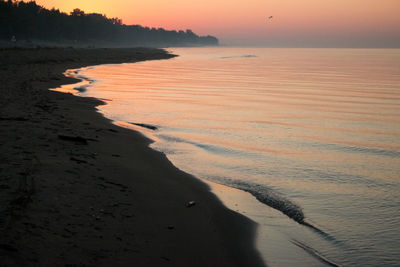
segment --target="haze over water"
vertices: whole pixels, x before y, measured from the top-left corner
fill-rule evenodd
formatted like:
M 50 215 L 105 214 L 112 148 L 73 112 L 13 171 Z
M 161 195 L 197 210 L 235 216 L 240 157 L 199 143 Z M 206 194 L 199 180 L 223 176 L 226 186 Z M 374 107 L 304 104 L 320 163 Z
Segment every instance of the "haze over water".
M 106 116 L 127 126 L 132 122 L 158 126 L 156 131 L 136 127 L 156 141 L 152 147 L 165 153 L 176 166 L 198 177 L 248 191 L 266 204 L 280 210 L 283 218 L 302 211 L 306 221 L 316 226 L 320 231 L 293 222 L 291 230 L 283 235 L 290 241 L 296 240 L 336 263 L 346 265 L 398 265 L 400 259 L 400 50 L 316 49 L 304 49 L 222 48 L 187 48 L 171 49 L 180 56 L 170 60 L 141 62 L 132 64 L 106 65 L 82 70 L 79 74 L 97 80 L 82 95 L 113 100 L 98 109 Z M 269 217 L 257 214 L 259 224 L 268 223 Z

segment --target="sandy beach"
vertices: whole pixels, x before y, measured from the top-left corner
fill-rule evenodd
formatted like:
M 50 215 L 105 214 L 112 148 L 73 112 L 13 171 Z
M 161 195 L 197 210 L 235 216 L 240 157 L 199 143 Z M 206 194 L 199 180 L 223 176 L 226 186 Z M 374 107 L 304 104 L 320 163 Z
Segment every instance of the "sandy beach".
M 262 266 L 263 262 L 254 248 L 255 224 L 247 218 L 224 207 L 204 183 L 174 167 L 162 154 L 147 147 L 151 141 L 136 132 L 116 126 L 94 110 L 103 102 L 92 98 L 84 98 L 47 90 L 63 84 L 78 82 L 63 75 L 64 70 L 99 64 L 170 58 L 166 51 L 154 49 L 4 49 L 0 51 L 0 141 L 1 147 L 0 174 L 1 235 L 0 242 L 0 266 Z

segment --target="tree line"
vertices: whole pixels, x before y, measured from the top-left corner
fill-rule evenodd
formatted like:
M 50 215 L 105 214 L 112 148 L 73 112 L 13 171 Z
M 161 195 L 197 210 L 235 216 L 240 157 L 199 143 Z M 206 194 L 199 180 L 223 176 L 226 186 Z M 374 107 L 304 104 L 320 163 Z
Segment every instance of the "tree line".
M 36 4 L 35 1 L 26 2 L 15 0 L 0 0 L 0 39 L 7 40 L 20 40 L 31 41 L 38 40 L 58 43 L 71 42 L 79 44 L 91 44 L 100 43 L 104 45 L 137 46 L 145 45 L 156 46 L 186 46 L 209 45 L 218 45 L 218 39 L 212 36 L 198 36 L 190 30 L 183 31 L 167 30 L 160 28 L 154 28 L 144 27 L 140 25 L 126 25 L 118 18 L 109 18 L 105 15 L 94 13 L 87 14 L 83 11 L 77 8 L 69 14 L 60 11 L 54 8 L 50 10 Z

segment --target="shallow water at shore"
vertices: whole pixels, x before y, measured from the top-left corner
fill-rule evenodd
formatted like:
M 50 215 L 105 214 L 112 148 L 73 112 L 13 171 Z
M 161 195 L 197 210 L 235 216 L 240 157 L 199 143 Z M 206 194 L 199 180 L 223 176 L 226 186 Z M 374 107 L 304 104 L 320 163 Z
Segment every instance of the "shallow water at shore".
M 279 249 L 300 257 L 304 254 L 320 255 L 319 261 L 299 260 L 306 265 L 324 264 L 324 258 L 342 265 L 395 265 L 399 262 L 400 232 L 400 54 L 400 50 L 308 49 L 189 48 L 172 50 L 181 57 L 165 61 L 151 61 L 132 64 L 106 65 L 81 70 L 78 74 L 94 80 L 75 87 L 81 88 L 79 95 L 107 99 L 108 105 L 99 107 L 100 111 L 121 125 L 139 130 L 156 141 L 151 146 L 165 153 L 176 166 L 198 177 L 248 191 L 260 201 L 281 212 L 270 211 L 267 206 L 261 213 L 247 206 L 242 212 L 261 224 L 259 246 L 268 262 L 279 266 L 292 265 L 297 260 L 276 256 L 271 245 L 264 244 L 272 237 L 283 248 Z M 156 130 L 136 125 L 132 123 L 156 126 Z M 235 200 L 229 200 L 226 205 L 235 205 Z

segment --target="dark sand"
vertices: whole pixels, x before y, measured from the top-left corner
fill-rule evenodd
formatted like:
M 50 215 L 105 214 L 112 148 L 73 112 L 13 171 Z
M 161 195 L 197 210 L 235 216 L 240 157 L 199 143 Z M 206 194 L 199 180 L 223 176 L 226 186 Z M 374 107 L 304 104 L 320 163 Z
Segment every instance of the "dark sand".
M 92 98 L 84 98 L 47 90 L 66 83 L 77 82 L 61 75 L 66 69 L 77 68 L 90 65 L 171 58 L 165 51 L 153 49 L 52 49 L 24 50 L 0 50 L 0 208 L 0 266 L 262 266 L 263 262 L 254 247 L 255 224 L 247 218 L 224 207 L 205 184 L 174 167 L 164 155 L 147 147 L 150 141 L 137 132 L 118 127 L 95 111 L 95 107 L 103 102 Z M 189 201 L 195 201 L 195 205 L 187 207 Z

